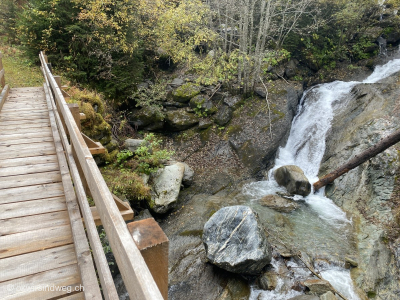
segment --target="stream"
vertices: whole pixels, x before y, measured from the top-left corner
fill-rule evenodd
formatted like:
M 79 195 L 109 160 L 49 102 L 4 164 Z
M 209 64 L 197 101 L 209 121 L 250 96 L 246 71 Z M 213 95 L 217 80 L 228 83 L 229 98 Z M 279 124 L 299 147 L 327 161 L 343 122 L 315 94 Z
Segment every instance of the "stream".
M 278 186 L 273 177 L 274 170 L 284 165 L 297 165 L 302 169 L 311 183 L 317 182 L 320 165 L 325 151 L 325 139 L 336 111 L 346 106 L 346 100 L 352 97 L 346 97 L 354 86 L 361 83 L 375 83 L 395 73 L 400 71 L 400 59 L 395 59 L 382 66 L 378 66 L 370 76 L 361 82 L 347 82 L 337 81 L 312 87 L 304 93 L 299 105 L 297 113 L 293 120 L 290 134 L 286 146 L 280 149 L 276 159 L 274 168 L 269 171 L 269 180 L 247 184 L 238 196 L 247 202 L 258 214 L 265 227 L 287 245 L 296 250 L 301 252 L 305 257 L 309 256 L 309 260 L 316 270 L 338 290 L 350 300 L 359 300 L 359 296 L 355 293 L 349 270 L 344 268 L 344 257 L 354 257 L 356 251 L 351 217 L 334 204 L 332 200 L 324 196 L 324 188 L 306 197 L 296 195 L 292 198 L 300 204 L 299 208 L 290 213 L 280 213 L 260 205 L 258 200 L 267 195 L 286 192 L 284 188 Z M 290 273 L 290 276 L 281 276 L 274 291 L 259 290 L 253 286 L 250 300 L 286 300 L 303 293 L 292 288 L 298 283 L 310 277 L 310 271 L 294 259 L 284 260 L 276 256 L 272 261 L 273 270 L 278 273 Z

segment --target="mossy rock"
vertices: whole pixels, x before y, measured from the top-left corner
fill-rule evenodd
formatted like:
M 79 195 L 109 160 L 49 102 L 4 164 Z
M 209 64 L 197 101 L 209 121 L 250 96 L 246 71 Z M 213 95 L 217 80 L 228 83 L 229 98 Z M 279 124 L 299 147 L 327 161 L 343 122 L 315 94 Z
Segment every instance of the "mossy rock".
M 172 94 L 174 100 L 178 102 L 185 103 L 189 101 L 192 98 L 199 94 L 201 90 L 201 88 L 199 85 L 191 83 L 186 83 L 175 90 Z
M 166 122 L 170 130 L 177 131 L 182 131 L 192 127 L 200 122 L 197 116 L 193 114 L 188 112 L 184 109 L 181 109 L 173 111 L 167 112 L 166 117 Z
M 164 125 L 164 115 L 159 113 L 157 109 L 157 108 L 149 106 L 143 108 L 137 112 L 130 118 L 129 123 L 134 127 L 136 127 L 140 129 L 149 130 L 149 131 L 162 129 Z

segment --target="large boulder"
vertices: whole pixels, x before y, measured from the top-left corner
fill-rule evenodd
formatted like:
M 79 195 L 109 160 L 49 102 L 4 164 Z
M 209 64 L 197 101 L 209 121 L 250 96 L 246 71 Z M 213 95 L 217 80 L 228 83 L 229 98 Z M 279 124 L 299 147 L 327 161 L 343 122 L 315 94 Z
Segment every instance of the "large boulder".
M 197 95 L 191 99 L 189 104 L 191 108 L 195 109 L 196 110 L 200 113 L 207 115 L 213 113 L 215 113 L 216 109 L 213 105 L 212 101 L 205 95 Z
M 291 194 L 296 194 L 300 195 L 305 196 L 309 195 L 311 191 L 311 185 L 304 173 L 298 166 L 293 165 L 284 166 L 279 168 L 275 170 L 274 175 L 275 179 L 279 185 L 286 187 L 287 191 Z
M 167 212 L 174 207 L 178 199 L 179 194 L 182 181 L 184 174 L 185 168 L 184 164 L 178 162 L 174 164 L 158 170 L 154 176 L 153 181 L 151 192 L 151 198 L 149 204 L 151 210 L 157 213 L 163 214 Z
M 205 247 L 208 260 L 215 265 L 221 268 L 234 273 L 249 274 L 259 274 L 266 264 L 270 263 L 272 254 L 271 248 L 266 238 L 264 230 L 258 220 L 258 218 L 251 208 L 244 206 L 232 206 L 230 207 L 225 207 L 217 211 L 207 222 L 204 227 L 203 234 L 203 240 Z
M 170 130 L 175 131 L 180 131 L 185 130 L 192 127 L 198 123 L 199 119 L 193 114 L 186 111 L 186 109 L 177 109 L 179 110 L 170 111 L 166 113 L 166 122 Z
M 155 107 L 148 106 L 143 108 L 130 117 L 129 121 L 130 125 L 137 128 L 151 131 L 155 130 L 159 130 L 163 128 L 164 124 L 164 118 L 163 114 L 158 111 Z
M 189 102 L 189 100 L 199 94 L 201 90 L 201 86 L 191 83 L 186 83 L 181 86 L 175 90 L 172 94 L 174 100 L 178 102 L 185 103 Z
M 139 147 L 141 147 L 144 142 L 144 140 L 138 139 L 126 139 L 124 143 L 124 148 L 134 153 Z

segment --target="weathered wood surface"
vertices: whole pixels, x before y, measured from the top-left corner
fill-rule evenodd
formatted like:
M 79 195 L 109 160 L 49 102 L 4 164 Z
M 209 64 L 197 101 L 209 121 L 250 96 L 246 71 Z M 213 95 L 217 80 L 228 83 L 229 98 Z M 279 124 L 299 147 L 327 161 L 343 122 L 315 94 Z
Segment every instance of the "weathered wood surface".
M 130 297 L 133 300 L 162 300 L 163 298 L 145 262 L 133 240 L 106 184 L 86 144 L 62 95 L 61 91 L 53 77 L 46 63 L 42 53 L 40 56 L 43 70 L 49 82 L 59 109 L 64 120 L 75 152 L 88 184 L 107 235 L 111 247 Z
M 393 145 L 400 141 L 400 130 L 397 131 L 382 139 L 376 144 L 363 152 L 357 155 L 345 164 L 339 167 L 339 168 L 323 177 L 318 181 L 313 184 L 315 191 L 319 189 L 328 184 L 332 183 L 335 179 L 353 169 L 360 165 L 371 158 L 382 152 Z
M 67 299 L 85 299 L 84 291 L 72 295 L 67 292 L 82 284 L 80 268 L 82 261 L 87 261 L 91 254 L 88 247 L 76 254 L 76 232 L 72 231 L 69 209 L 71 210 L 71 193 L 66 195 L 65 188 L 71 189 L 69 174 L 60 158 L 64 153 L 63 148 L 57 148 L 54 138 L 43 88 L 23 88 L 19 89 L 11 89 L 8 97 L 0 111 L 0 275 L 0 299 L 50 299 L 54 298 Z M 79 209 L 75 203 L 74 211 L 73 228 L 80 222 Z M 96 294 L 86 295 L 87 299 L 101 299 L 100 291 Z M 86 277 L 92 277 L 98 290 L 96 275 L 94 270 Z M 86 236 L 81 231 L 79 244 L 86 242 Z M 60 288 L 50 290 L 43 287 L 53 285 Z M 31 289 L 16 289 L 24 284 Z M 89 285 L 88 292 L 93 289 Z M 39 292 L 39 286 L 44 289 Z

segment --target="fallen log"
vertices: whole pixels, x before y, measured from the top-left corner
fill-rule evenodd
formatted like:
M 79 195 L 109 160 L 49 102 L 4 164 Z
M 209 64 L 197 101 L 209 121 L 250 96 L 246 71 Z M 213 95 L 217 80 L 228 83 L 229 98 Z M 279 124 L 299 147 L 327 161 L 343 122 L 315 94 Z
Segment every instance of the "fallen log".
M 400 141 L 400 130 L 398 130 L 393 133 L 379 141 L 378 143 L 371 147 L 366 150 L 360 154 L 355 156 L 355 157 L 334 171 L 326 175 L 318 181 L 313 184 L 314 192 L 328 184 L 332 183 L 335 179 L 351 170 L 373 157 Z

